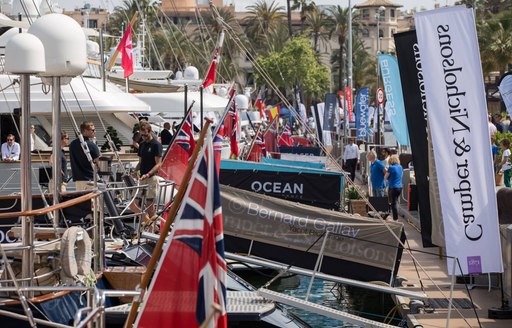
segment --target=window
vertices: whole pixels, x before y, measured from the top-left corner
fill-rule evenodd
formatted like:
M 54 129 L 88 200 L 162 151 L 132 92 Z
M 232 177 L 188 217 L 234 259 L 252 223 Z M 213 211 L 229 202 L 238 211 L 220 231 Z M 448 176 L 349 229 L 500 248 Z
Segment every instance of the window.
M 369 10 L 370 9 L 363 9 L 362 12 L 362 18 L 364 19 L 368 19 L 370 15 Z
M 380 13 L 380 19 L 381 21 L 385 19 L 385 10 L 379 11 L 377 8 L 377 12 Z
M 88 22 L 88 28 L 97 28 L 98 26 L 98 21 L 95 19 L 90 19 Z
M 369 32 L 368 28 L 363 28 L 362 31 L 362 36 L 365 37 L 369 37 Z
M 383 30 L 381 29 L 379 29 L 379 38 L 383 38 L 384 36 Z
M 390 17 L 395 18 L 395 9 L 390 9 Z

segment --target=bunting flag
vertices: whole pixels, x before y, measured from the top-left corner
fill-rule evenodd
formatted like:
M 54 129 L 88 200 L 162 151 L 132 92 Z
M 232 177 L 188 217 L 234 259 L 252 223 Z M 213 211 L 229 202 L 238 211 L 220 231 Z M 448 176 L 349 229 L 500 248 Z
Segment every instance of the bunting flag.
M 238 129 L 238 123 L 239 119 L 238 114 L 236 107 L 235 101 L 233 101 L 228 111 L 228 114 L 224 123 L 225 124 L 226 132 L 229 135 L 231 152 L 230 157 L 232 159 L 238 159 L 239 155 L 238 142 L 239 136 Z
M 227 269 L 225 260 L 221 201 L 218 177 L 212 156 L 213 146 L 211 133 L 209 133 L 205 145 L 205 149 L 198 159 L 182 203 L 178 212 L 170 238 L 164 247 L 160 261 L 149 289 L 145 296 L 142 308 L 135 327 L 197 327 L 201 326 L 222 328 L 227 326 L 226 301 L 226 273 Z M 221 313 L 214 314 L 212 304 L 218 305 Z M 208 321 L 211 314 L 212 320 Z
M 128 78 L 129 76 L 133 74 L 133 53 L 132 38 L 131 25 L 128 26 L 116 50 L 121 53 L 122 57 L 122 62 L 121 64 L 123 68 L 124 72 L 124 78 Z
M 219 55 L 219 50 L 217 49 L 214 56 L 204 81 L 202 85 L 204 89 L 205 88 L 209 86 L 215 82 L 216 73 L 216 69 L 218 61 Z
M 292 137 L 291 129 L 290 128 L 289 123 L 288 121 L 284 128 L 278 141 L 278 146 L 294 146 L 294 141 Z
M 280 106 L 281 105 L 277 105 L 267 110 L 267 115 L 270 121 L 274 120 L 277 117 L 279 120 Z
M 158 173 L 159 176 L 167 180 L 174 181 L 178 187 L 181 185 L 187 165 L 189 159 L 195 147 L 195 141 L 192 134 L 192 127 L 191 123 L 192 117 L 192 113 L 190 112 L 186 119 L 184 119 L 177 134 L 165 155 Z

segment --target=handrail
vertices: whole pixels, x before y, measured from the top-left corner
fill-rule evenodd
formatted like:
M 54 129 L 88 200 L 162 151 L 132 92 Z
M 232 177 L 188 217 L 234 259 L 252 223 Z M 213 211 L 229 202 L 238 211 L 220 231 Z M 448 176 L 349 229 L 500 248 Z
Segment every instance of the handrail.
M 50 206 L 45 208 L 35 209 L 27 211 L 14 212 L 4 213 L 0 213 L 0 219 L 10 218 L 18 216 L 24 216 L 22 217 L 31 216 L 37 216 L 46 214 L 53 211 L 58 210 L 72 206 L 92 199 L 97 197 L 102 193 L 99 191 L 94 191 L 87 194 L 67 201 Z

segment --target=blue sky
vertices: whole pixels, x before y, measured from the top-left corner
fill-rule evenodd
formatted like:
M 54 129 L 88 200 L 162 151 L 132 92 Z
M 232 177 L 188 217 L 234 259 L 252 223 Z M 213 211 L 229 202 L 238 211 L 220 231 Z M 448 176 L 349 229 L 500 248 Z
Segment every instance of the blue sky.
M 68 10 L 83 7 L 84 3 L 89 3 L 95 6 L 99 6 L 103 8 L 111 9 L 122 2 L 122 0 L 56 0 L 60 5 Z M 442 6 L 454 4 L 455 0 L 392 0 L 394 3 L 402 5 L 402 10 L 409 10 L 414 8 L 421 9 L 419 8 L 433 9 L 435 3 L 439 3 Z M 238 10 L 242 10 L 246 6 L 254 4 L 257 0 L 223 0 L 227 4 L 233 3 Z M 340 5 L 344 7 L 348 6 L 348 0 L 315 0 L 317 5 Z M 364 2 L 366 0 L 352 0 L 352 5 Z M 275 0 L 285 7 L 286 5 L 286 0 Z M 272 0 L 266 0 L 269 2 Z

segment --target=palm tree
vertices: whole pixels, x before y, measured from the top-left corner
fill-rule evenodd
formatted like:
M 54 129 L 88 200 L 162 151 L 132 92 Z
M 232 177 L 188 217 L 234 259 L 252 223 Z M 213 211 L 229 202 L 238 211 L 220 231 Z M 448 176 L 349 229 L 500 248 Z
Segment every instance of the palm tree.
M 488 74 L 492 71 L 498 70 L 502 74 L 507 71 L 507 65 L 512 63 L 512 20 L 510 19 L 512 12 L 511 10 L 495 15 L 491 16 L 491 18 L 479 23 L 478 30 L 480 49 L 484 74 Z
M 329 41 L 328 16 L 323 10 L 321 11 L 316 7 L 312 10 L 307 12 L 306 15 L 305 24 L 306 30 L 313 40 L 313 48 L 317 54 L 319 52 L 319 46 L 324 46 L 328 45 Z
M 338 90 L 343 90 L 344 85 L 343 81 L 344 73 L 344 63 L 343 59 L 344 45 L 347 39 L 349 31 L 348 28 L 349 12 L 350 8 L 343 8 L 339 5 L 329 7 L 328 10 L 330 21 L 330 37 L 335 36 L 337 39 L 339 47 L 338 66 L 339 70 L 338 83 Z
M 280 6 L 274 0 L 270 5 L 264 0 L 258 0 L 255 5 L 247 7 L 249 15 L 242 21 L 245 26 L 245 32 L 249 40 L 255 49 L 261 54 L 268 54 L 269 46 L 267 36 L 280 25 L 283 23 L 284 15 L 284 7 Z
M 310 0 L 293 0 L 293 4 L 291 8 L 291 10 L 295 10 L 300 9 L 301 29 L 301 33 L 304 29 L 304 27 L 307 16 L 308 13 L 313 11 L 317 9 L 317 7 L 314 1 Z

